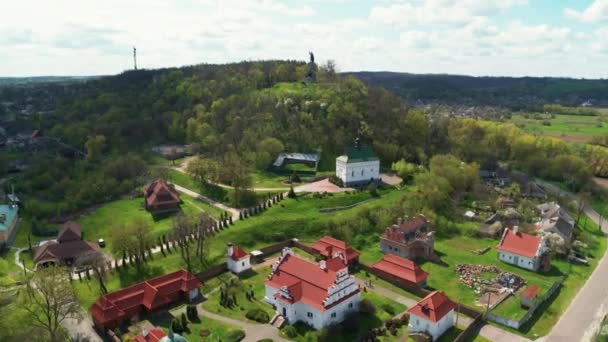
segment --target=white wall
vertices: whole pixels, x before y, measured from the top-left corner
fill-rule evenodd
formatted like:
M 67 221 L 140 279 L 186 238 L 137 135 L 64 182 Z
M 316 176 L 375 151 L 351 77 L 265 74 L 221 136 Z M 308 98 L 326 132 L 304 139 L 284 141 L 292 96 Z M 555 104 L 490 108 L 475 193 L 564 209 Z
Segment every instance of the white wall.
M 437 340 L 443 333 L 454 325 L 454 320 L 455 312 L 456 311 L 452 310 L 441 319 L 437 322 L 433 322 L 425 319 L 425 318 L 412 314 L 410 317 L 410 321 L 408 327 L 409 332 L 425 332 L 430 334 L 433 338 L 433 340 Z
M 534 259 L 529 258 L 515 255 L 515 254 L 503 251 L 498 251 L 498 256 L 499 260 L 522 268 L 535 271 L 538 266 Z M 519 258 L 516 263 L 516 257 Z
M 380 163 L 378 160 L 374 161 L 361 162 L 357 163 L 347 163 L 341 160 L 337 159 L 336 162 L 336 174 L 345 184 L 349 183 L 370 181 L 368 180 L 373 179 L 379 179 Z
M 270 304 L 275 305 L 277 314 L 283 315 L 283 308 L 285 308 L 286 316 L 289 324 L 293 324 L 299 321 L 306 323 L 312 326 L 316 329 L 321 329 L 330 325 L 341 322 L 347 317 L 349 313 L 358 312 L 361 293 L 360 292 L 345 300 L 333 306 L 329 310 L 322 311 L 307 305 L 301 302 L 290 304 L 280 300 L 276 300 L 273 295 L 278 291 L 266 284 L 266 292 L 264 300 Z
M 199 290 L 200 289 L 196 288 L 189 291 L 189 301 L 191 301 L 195 299 L 199 294 Z
M 227 257 L 227 266 L 230 271 L 238 274 L 251 268 L 250 262 L 250 258 L 249 256 L 247 257 L 237 261 L 233 260 L 231 257 Z

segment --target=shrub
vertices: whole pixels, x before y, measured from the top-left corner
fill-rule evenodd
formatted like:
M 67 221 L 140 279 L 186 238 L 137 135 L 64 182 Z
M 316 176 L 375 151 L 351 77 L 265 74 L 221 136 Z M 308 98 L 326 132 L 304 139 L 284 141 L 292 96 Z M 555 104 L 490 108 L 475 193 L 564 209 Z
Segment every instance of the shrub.
M 343 182 L 339 177 L 335 175 L 331 175 L 328 180 L 332 183 L 340 187 L 342 187 L 344 186 Z
M 255 321 L 259 323 L 268 323 L 270 319 L 269 315 L 263 310 L 261 309 L 251 309 L 253 310 L 249 310 L 246 314 L 246 318 Z
M 372 197 L 379 197 L 379 194 L 377 188 L 378 188 L 376 184 L 375 183 L 371 183 L 367 188 L 367 189 L 369 193 Z
M 263 339 L 256 341 L 258 342 L 273 342 L 273 340 L 269 338 L 265 338 Z
M 294 183 L 301 183 L 301 180 L 298 174 L 294 171 L 290 178 L 291 182 Z
M 296 194 L 293 188 L 293 186 L 291 186 L 287 196 L 290 198 L 296 198 Z
M 245 336 L 245 332 L 242 330 L 231 330 L 233 331 L 228 332 L 226 336 L 226 342 L 237 342 L 242 340 Z
M 284 334 L 289 338 L 294 338 L 297 336 L 297 332 L 296 328 L 290 325 L 288 325 L 283 328 L 283 330 Z
M 175 318 L 174 318 L 171 323 L 171 331 L 175 332 L 173 333 L 181 334 L 183 331 L 182 327 L 179 320 Z
M 363 299 L 360 303 L 359 310 L 361 313 L 371 315 L 375 314 L 376 310 L 376 308 L 374 304 L 368 299 Z
M 387 304 L 382 304 L 381 308 L 387 313 L 391 315 L 395 315 L 395 310 L 391 305 Z
M 195 305 L 188 305 L 187 308 L 186 312 L 188 320 L 192 321 L 192 322 L 200 320 L 199 319 L 198 311 Z
M 181 316 L 181 327 L 183 331 L 189 331 L 188 325 L 188 321 L 185 313 L 182 313 Z

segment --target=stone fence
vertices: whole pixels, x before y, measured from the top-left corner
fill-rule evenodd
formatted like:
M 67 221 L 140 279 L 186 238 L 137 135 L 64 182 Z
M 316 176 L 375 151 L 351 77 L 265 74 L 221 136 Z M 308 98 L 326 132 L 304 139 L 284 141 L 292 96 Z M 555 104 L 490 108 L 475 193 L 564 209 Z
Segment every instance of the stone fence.
M 563 276 L 558 279 L 544 295 L 531 307 L 521 319 L 517 320 L 507 318 L 490 312 L 486 314 L 486 319 L 493 322 L 504 325 L 511 328 L 515 329 L 519 329 L 531 319 L 537 310 L 541 305 L 552 297 L 562 284 L 565 279 Z

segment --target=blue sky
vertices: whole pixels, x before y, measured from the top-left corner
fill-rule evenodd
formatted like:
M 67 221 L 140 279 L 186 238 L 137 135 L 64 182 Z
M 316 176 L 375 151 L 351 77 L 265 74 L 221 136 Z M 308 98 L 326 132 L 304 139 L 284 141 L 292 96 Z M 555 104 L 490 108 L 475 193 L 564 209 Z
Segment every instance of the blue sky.
M 137 45 L 139 67 L 154 68 L 203 63 L 224 63 L 245 60 L 270 59 L 306 59 L 308 50 L 314 51 L 318 61 L 335 60 L 340 71 L 383 70 L 417 73 L 438 73 L 516 76 L 552 76 L 608 78 L 608 0 L 379 0 L 371 1 L 343 0 L 122 0 L 5 0 L 0 13 L 0 76 L 115 74 L 132 67 L 131 47 Z

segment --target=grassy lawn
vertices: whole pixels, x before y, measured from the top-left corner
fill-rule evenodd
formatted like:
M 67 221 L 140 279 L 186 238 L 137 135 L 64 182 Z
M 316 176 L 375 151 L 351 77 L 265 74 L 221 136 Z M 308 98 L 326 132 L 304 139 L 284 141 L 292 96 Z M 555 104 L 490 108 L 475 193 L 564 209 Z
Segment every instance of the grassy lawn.
M 104 205 L 91 214 L 81 217 L 79 221 L 82 227 L 83 234 L 83 238 L 90 241 L 96 241 L 100 238 L 105 239 L 107 246 L 103 249 L 108 252 L 111 252 L 111 241 L 110 234 L 112 227 L 132 224 L 137 220 L 143 220 L 151 226 L 155 237 L 163 235 L 171 230 L 172 220 L 171 216 L 155 219 L 143 207 L 143 198 L 135 198 L 115 201 Z M 199 213 L 203 210 L 208 211 L 213 216 L 217 216 L 217 211 L 208 208 L 211 207 L 198 202 L 195 203 L 186 198 L 181 207 L 186 214 L 195 214 Z
M 563 135 L 579 137 L 590 137 L 606 131 L 607 124 L 602 117 L 598 116 L 561 115 L 556 115 L 553 119 L 548 115 L 540 114 L 544 119 L 538 120 L 533 118 L 538 113 L 530 114 L 528 118 L 523 115 L 513 115 L 511 121 L 517 125 L 524 125 L 524 130 L 533 133 L 543 134 L 557 136 Z M 543 125 L 544 120 L 550 122 L 550 125 Z
M 316 168 L 307 165 L 305 164 L 298 163 L 294 163 L 292 164 L 288 164 L 283 166 L 284 171 L 285 170 L 298 172 L 302 171 L 309 172 L 314 172 Z
M 191 342 L 220 342 L 225 341 L 229 332 L 233 330 L 238 330 L 238 327 L 227 324 L 205 317 L 201 316 L 198 322 L 191 322 L 188 326 L 189 332 L 182 333 L 181 335 Z M 168 332 L 170 328 L 170 321 L 166 324 L 161 326 Z M 202 334 L 208 336 L 201 336 L 201 332 L 205 332 Z
M 251 174 L 254 188 L 271 188 L 288 189 L 290 185 L 283 184 L 282 181 L 289 179 L 290 175 L 288 174 L 278 174 L 271 172 L 258 170 Z
M 209 311 L 235 319 L 245 321 L 249 321 L 245 316 L 249 310 L 257 309 L 261 309 L 267 313 L 271 319 L 274 314 L 274 309 L 268 304 L 263 301 L 265 293 L 265 287 L 264 282 L 270 272 L 270 266 L 254 270 L 238 277 L 231 274 L 226 274 L 227 281 L 233 281 L 232 285 L 228 287 L 228 292 L 230 296 L 235 295 L 237 304 L 231 308 L 220 305 L 220 291 L 216 291 L 208 296 L 207 300 L 202 305 L 203 308 Z M 255 296 L 253 300 L 248 300 L 245 294 L 253 289 Z
M 406 310 L 406 306 L 396 302 L 391 299 L 369 292 L 362 293 L 362 300 L 367 299 L 371 301 L 376 308 L 375 314 L 367 314 L 359 313 L 353 322 L 342 323 L 335 327 L 318 331 L 314 330 L 307 326 L 302 324 L 293 325 L 298 333 L 296 337 L 291 339 L 299 342 L 316 341 L 321 334 L 327 334 L 332 341 L 339 342 L 345 342 L 356 341 L 362 334 L 366 333 L 372 329 L 383 325 L 385 321 Z M 387 342 L 400 341 L 406 338 L 407 332 L 407 324 L 398 330 L 398 334 L 394 336 L 389 333 L 385 336 L 380 337 L 380 341 Z M 283 337 L 287 338 L 284 334 L 282 330 Z M 394 312 L 395 314 L 389 313 L 388 311 Z
M 527 309 L 521 307 L 520 301 L 522 292 L 524 291 L 520 291 L 513 296 L 510 296 L 504 301 L 499 305 L 492 310 L 492 313 L 511 319 L 517 320 L 522 318 L 527 312 Z

